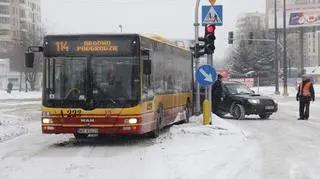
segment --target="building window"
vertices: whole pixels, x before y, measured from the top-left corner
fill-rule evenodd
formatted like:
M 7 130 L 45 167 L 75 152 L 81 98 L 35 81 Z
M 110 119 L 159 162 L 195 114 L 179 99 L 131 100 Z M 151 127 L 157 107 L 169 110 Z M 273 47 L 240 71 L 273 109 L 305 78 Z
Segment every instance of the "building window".
M 5 35 L 10 35 L 10 31 L 5 29 L 1 29 L 0 32 L 0 34 Z
M 26 18 L 26 11 L 24 9 L 20 9 L 20 18 Z
M 9 24 L 10 22 L 10 18 L 8 17 L 0 17 L 0 24 Z
M 33 12 L 36 8 L 36 4 L 32 3 L 31 4 L 32 10 Z
M 22 4 L 25 4 L 26 3 L 25 0 L 20 0 L 21 5 Z
M 10 14 L 9 7 L 10 6 L 6 6 L 0 5 L 0 14 L 8 14 L 9 15 Z
M 0 0 L 0 2 L 10 2 L 10 0 Z
M 24 21 L 20 21 L 20 25 L 21 29 L 27 29 L 27 23 Z
M 25 40 L 26 38 L 27 40 L 27 33 L 23 31 L 19 31 L 21 32 L 21 39 Z
M 1 48 L 5 48 L 5 50 L 8 46 L 8 42 L 6 41 L 0 41 L 0 46 Z

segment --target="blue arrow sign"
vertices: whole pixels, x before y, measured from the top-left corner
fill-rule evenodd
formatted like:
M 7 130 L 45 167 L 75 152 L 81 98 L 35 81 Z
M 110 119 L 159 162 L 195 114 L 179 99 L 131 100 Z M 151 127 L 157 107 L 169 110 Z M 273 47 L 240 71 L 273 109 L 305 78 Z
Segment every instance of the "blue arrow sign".
M 223 6 L 221 5 L 216 5 L 214 6 L 202 6 L 202 25 L 204 26 L 208 24 L 212 24 L 216 26 L 222 26 L 223 24 Z
M 209 65 L 202 65 L 204 66 L 200 66 L 196 72 L 196 79 L 199 84 L 203 86 L 205 86 L 212 85 L 216 80 L 216 75 L 217 77 L 216 70 Z

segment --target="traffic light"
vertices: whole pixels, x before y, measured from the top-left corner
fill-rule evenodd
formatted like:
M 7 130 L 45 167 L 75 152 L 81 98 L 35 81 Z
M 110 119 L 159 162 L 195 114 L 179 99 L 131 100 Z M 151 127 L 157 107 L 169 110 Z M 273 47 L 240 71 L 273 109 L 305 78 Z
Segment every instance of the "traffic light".
M 211 25 L 206 25 L 205 32 L 204 40 L 205 42 L 205 52 L 206 54 L 210 54 L 214 53 L 215 47 L 215 42 L 216 38 L 215 35 L 215 31 L 216 27 L 214 25 L 210 24 Z
M 207 25 L 205 29 L 205 33 L 204 37 L 200 37 L 198 38 L 199 42 L 199 44 L 195 44 L 195 46 L 190 48 L 192 51 L 192 53 L 195 58 L 199 58 L 205 54 L 211 54 L 213 53 L 215 49 L 215 45 L 214 43 L 216 39 L 215 34 L 215 29 L 216 29 L 214 25 Z
M 198 38 L 199 40 L 199 44 L 195 44 L 195 46 L 194 47 L 190 47 L 191 51 L 192 51 L 192 55 L 196 58 L 199 58 L 205 54 L 204 48 L 205 46 L 204 38 L 200 37 Z
M 253 32 L 249 32 L 249 37 L 248 44 L 252 44 L 253 40 L 252 42 L 253 38 Z
M 228 34 L 228 44 L 233 44 L 233 42 L 234 36 L 233 38 L 233 33 L 231 30 Z

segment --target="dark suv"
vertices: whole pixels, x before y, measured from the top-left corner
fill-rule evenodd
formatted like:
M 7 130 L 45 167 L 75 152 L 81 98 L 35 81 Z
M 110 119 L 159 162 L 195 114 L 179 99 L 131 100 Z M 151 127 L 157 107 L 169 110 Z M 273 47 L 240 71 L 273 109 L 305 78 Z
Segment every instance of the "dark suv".
M 255 92 L 243 84 L 238 82 L 233 82 L 223 81 L 223 101 L 219 109 L 219 114 L 221 117 L 229 113 L 236 119 L 239 120 L 244 119 L 246 115 L 259 115 L 263 119 L 269 118 L 269 116 L 278 111 L 278 105 L 276 101 L 271 98 L 266 96 L 262 96 L 258 94 L 255 94 Z

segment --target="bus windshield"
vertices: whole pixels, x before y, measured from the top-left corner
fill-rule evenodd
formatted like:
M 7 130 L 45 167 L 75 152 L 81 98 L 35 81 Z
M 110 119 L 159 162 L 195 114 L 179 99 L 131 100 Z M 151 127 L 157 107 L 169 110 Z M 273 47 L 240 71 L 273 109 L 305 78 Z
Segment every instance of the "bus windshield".
M 110 107 L 118 107 L 131 106 L 135 104 L 140 100 L 139 62 L 138 58 L 134 57 L 58 57 L 56 58 L 47 58 L 45 68 L 46 75 L 44 82 L 46 86 L 43 98 L 44 98 L 44 103 L 49 106 L 62 107 L 97 108 Z

